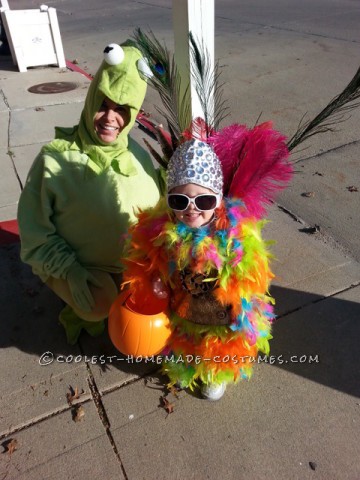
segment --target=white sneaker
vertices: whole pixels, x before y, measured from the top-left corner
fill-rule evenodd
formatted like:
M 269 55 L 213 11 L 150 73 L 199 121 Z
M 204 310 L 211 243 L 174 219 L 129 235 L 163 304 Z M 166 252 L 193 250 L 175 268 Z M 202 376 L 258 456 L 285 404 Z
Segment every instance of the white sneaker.
M 210 401 L 216 401 L 220 399 L 224 394 L 226 389 L 226 383 L 224 382 L 220 384 L 218 384 L 212 383 L 207 385 L 203 385 L 201 388 L 201 393 L 203 397 L 204 398 Z

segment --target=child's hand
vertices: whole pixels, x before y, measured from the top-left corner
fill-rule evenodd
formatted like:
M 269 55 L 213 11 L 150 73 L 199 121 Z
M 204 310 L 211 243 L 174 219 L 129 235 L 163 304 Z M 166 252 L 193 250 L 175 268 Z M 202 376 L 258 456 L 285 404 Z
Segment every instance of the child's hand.
M 164 285 L 160 277 L 159 276 L 155 276 L 152 280 L 152 284 L 153 292 L 156 297 L 160 299 L 164 299 L 168 297 L 168 294 Z

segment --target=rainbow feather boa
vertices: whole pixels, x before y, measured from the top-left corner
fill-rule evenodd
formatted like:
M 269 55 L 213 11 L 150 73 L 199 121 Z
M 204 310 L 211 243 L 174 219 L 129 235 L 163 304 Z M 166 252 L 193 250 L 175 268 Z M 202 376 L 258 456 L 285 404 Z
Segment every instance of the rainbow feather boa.
M 205 383 L 220 382 L 234 382 L 251 376 L 253 363 L 259 351 L 268 355 L 271 324 L 274 317 L 272 305 L 274 301 L 267 292 L 273 275 L 269 266 L 268 243 L 261 238 L 261 230 L 265 222 L 254 217 L 240 200 L 225 199 L 216 213 L 216 220 L 209 225 L 194 229 L 175 221 L 163 200 L 153 209 L 139 213 L 139 223 L 131 227 L 130 234 L 131 238 L 127 258 L 124 262 L 126 266 L 124 282 L 130 284 L 134 297 L 151 286 L 151 277 L 155 272 L 159 273 L 172 295 L 184 294 L 173 281 L 173 272 L 189 268 L 194 272 L 213 276 L 216 271 L 217 287 L 213 291 L 213 295 L 222 306 L 231 306 L 231 323 L 227 326 L 211 326 L 195 324 L 186 320 L 186 310 L 171 313 L 172 333 L 164 354 L 163 371 L 170 377 L 170 385 L 178 382 L 184 387 L 194 388 L 199 380 Z

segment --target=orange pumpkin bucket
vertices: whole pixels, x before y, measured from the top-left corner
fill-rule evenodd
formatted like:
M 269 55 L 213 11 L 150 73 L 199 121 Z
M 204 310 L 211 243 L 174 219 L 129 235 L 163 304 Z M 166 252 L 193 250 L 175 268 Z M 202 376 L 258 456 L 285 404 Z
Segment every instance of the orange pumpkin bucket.
M 120 294 L 115 301 L 110 309 L 108 321 L 108 329 L 110 338 L 115 347 L 123 354 L 128 355 L 147 357 L 158 354 L 163 350 L 170 335 L 170 324 L 168 316 L 168 300 L 158 298 L 153 295 L 144 295 L 143 300 L 140 304 L 135 304 L 132 299 L 131 292 L 127 291 Z

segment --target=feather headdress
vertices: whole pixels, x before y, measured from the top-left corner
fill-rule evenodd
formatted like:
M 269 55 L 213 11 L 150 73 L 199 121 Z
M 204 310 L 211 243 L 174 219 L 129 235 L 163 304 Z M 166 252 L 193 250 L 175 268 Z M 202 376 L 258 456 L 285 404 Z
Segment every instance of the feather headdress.
M 264 214 L 265 208 L 272 201 L 279 190 L 286 187 L 292 176 L 292 166 L 288 161 L 289 153 L 285 143 L 285 137 L 273 129 L 271 123 L 266 123 L 249 130 L 245 125 L 232 125 L 221 130 L 208 139 L 222 164 L 224 179 L 224 195 L 230 197 L 237 197 L 243 200 L 252 214 L 259 219 Z
M 181 98 L 180 91 L 181 80 L 174 59 L 165 46 L 161 45 L 152 33 L 148 37 L 139 28 L 134 34 L 137 45 L 146 59 L 153 75 L 150 82 L 160 94 L 165 110 L 158 109 L 166 119 L 170 136 L 161 128 L 157 128 L 157 136 L 164 156 L 161 156 L 150 147 L 151 152 L 157 161 L 165 168 L 171 155 L 181 142 L 195 138 L 209 143 L 221 161 L 224 177 L 224 196 L 240 197 L 247 205 L 252 214 L 258 217 L 264 214 L 265 209 L 274 199 L 278 191 L 286 187 L 292 176 L 293 169 L 288 153 L 312 136 L 321 133 L 332 131 L 334 125 L 344 120 L 344 113 L 358 106 L 360 94 L 360 68 L 354 77 L 344 90 L 338 95 L 312 120 L 306 123 L 301 122 L 297 130 L 287 143 L 284 136 L 272 128 L 271 123 L 265 123 L 250 129 L 244 125 L 234 124 L 220 130 L 218 126 L 225 116 L 226 108 L 221 96 L 222 90 L 219 81 L 219 71 L 216 66 L 215 72 L 211 72 L 209 57 L 203 45 L 196 42 L 193 36 L 189 34 L 189 41 L 192 63 L 192 75 L 197 93 L 204 113 L 203 118 L 189 119 L 189 105 L 187 93 Z
M 193 138 L 204 141 L 219 128 L 220 122 L 225 118 L 227 109 L 226 105 L 222 98 L 222 86 L 219 80 L 220 75 L 218 65 L 211 69 L 209 56 L 203 45 L 198 44 L 190 32 L 189 39 L 191 59 L 193 67 L 191 72 L 195 87 L 203 112 L 203 117 L 191 121 L 189 95 L 189 85 L 183 87 L 176 63 L 166 46 L 161 44 L 151 32 L 148 36 L 138 28 L 134 33 L 134 38 L 137 46 L 146 60 L 151 73 L 148 78 L 149 84 L 158 91 L 163 104 L 163 108 L 155 107 L 161 115 L 165 118 L 170 136 L 166 134 L 162 128 L 157 128 L 155 132 L 163 153 L 161 164 L 167 163 L 175 150 L 182 142 Z M 159 157 L 155 155 L 155 159 L 159 162 Z

